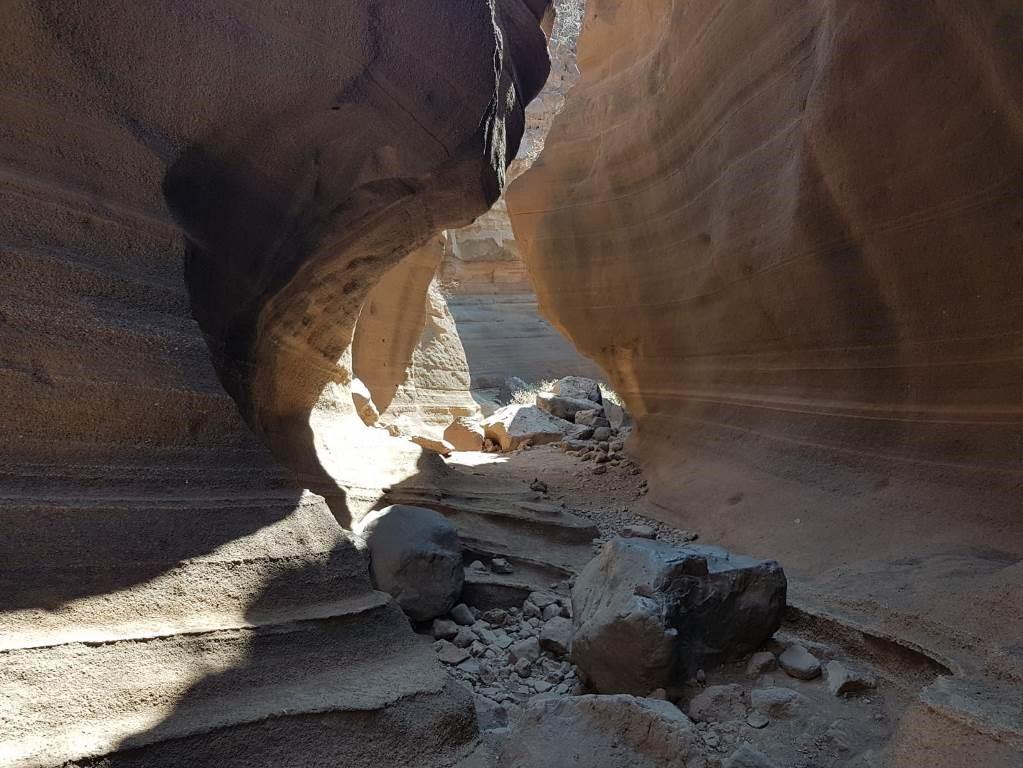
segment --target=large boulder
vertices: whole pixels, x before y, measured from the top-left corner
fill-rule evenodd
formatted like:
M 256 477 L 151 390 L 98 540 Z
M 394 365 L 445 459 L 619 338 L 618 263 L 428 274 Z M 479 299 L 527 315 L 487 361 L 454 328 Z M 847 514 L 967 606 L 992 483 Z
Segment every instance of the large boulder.
M 498 761 L 498 768 L 548 768 L 566 766 L 583 766 L 595 768 L 701 768 L 707 765 L 695 727 L 678 708 L 666 701 L 621 695 L 613 696 L 587 696 L 535 698 L 515 716 L 506 745 Z
M 577 429 L 573 423 L 556 417 L 535 406 L 513 404 L 500 409 L 483 422 L 485 436 L 501 446 L 502 451 L 515 450 L 528 441 L 535 445 L 559 442 L 567 435 Z
M 589 378 L 577 376 L 567 376 L 555 382 L 552 390 L 554 394 L 564 397 L 582 400 L 589 400 L 595 403 L 602 403 L 602 397 L 598 382 Z
M 582 570 L 571 593 L 576 630 L 572 651 L 574 660 L 600 692 L 642 695 L 656 688 L 675 688 L 700 669 L 709 669 L 753 651 L 779 628 L 786 599 L 786 578 L 779 563 L 731 554 L 717 547 L 689 545 L 679 547 L 659 541 L 615 538 Z
M 577 412 L 592 410 L 595 405 L 592 400 L 567 397 L 545 392 L 536 394 L 536 406 L 556 417 L 570 421 L 574 421 Z
M 460 597 L 464 579 L 462 545 L 455 528 L 444 516 L 430 509 L 403 505 L 394 505 L 368 514 L 356 527 L 356 531 L 365 541 L 370 555 L 372 579 L 377 588 L 392 595 L 407 615 L 415 621 L 426 621 L 448 613 Z

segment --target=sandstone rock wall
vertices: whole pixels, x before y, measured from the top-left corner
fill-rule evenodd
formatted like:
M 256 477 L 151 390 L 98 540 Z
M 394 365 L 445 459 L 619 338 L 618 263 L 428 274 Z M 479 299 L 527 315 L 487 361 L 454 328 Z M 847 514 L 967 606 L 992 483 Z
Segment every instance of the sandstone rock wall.
M 409 633 L 405 617 L 370 587 L 362 558 L 331 515 L 346 519 L 350 499 L 371 504 L 388 480 L 429 471 L 419 448 L 366 427 L 353 413 L 349 343 L 362 305 L 380 276 L 441 229 L 468 223 L 497 199 L 524 126 L 524 107 L 546 79 L 545 0 L 366 2 L 248 3 L 12 0 L 0 10 L 3 121 L 0 127 L 0 508 L 0 691 L 0 760 L 5 766 L 84 765 L 114 752 L 116 765 L 332 765 L 451 764 L 474 740 L 473 710 Z M 329 508 L 305 486 L 332 496 Z
M 446 248 L 446 236 L 438 235 L 385 274 L 371 292 L 359 316 L 352 348 L 353 371 L 369 389 L 379 416 L 377 425 L 395 435 L 436 444 L 443 440 L 445 430 L 460 419 L 480 420 L 481 414 L 470 393 L 470 375 L 465 353 L 446 300 L 433 279 Z
M 464 345 L 474 388 L 500 387 L 511 375 L 531 382 L 575 374 L 603 379 L 603 374 L 593 362 L 579 353 L 537 310 L 537 300 L 502 199 L 469 226 L 448 232 L 448 247 L 438 275 Z M 507 172 L 511 180 L 529 168 L 543 148 L 548 131 L 580 74 L 576 63 L 576 44 L 585 0 L 555 0 L 557 15 L 548 41 L 553 70 L 541 93 L 527 106 L 525 135 L 517 156 Z
M 582 73 L 537 162 L 507 193 L 508 207 L 545 316 L 606 370 L 639 422 L 632 448 L 644 461 L 658 514 L 741 550 L 779 558 L 794 578 L 794 597 L 822 602 L 974 669 L 983 667 L 1019 681 L 1022 669 L 1003 648 L 1023 625 L 1020 601 L 1004 590 L 1020 581 L 1023 533 L 1019 502 L 1023 429 L 1018 397 L 1023 367 L 1018 345 L 1023 324 L 1023 76 L 1018 65 L 1023 36 L 1021 6 L 1004 0 L 752 2 L 591 0 L 579 55 Z

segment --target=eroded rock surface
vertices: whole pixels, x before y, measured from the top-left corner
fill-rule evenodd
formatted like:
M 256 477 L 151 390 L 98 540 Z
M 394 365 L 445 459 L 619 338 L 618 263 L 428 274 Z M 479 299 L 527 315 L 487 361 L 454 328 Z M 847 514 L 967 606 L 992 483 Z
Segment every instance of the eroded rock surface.
M 802 603 L 922 647 L 981 682 L 963 682 L 957 695 L 927 694 L 956 720 L 1001 722 L 1003 680 L 1023 680 L 1023 659 L 1009 649 L 1023 633 L 1023 529 L 1018 490 L 1023 428 L 1017 406 L 1023 363 L 1016 350 L 1023 314 L 1023 221 L 1020 45 L 1022 25 L 1018 5 L 1004 0 L 864 3 L 828 0 L 800 3 L 591 0 L 579 50 L 580 76 L 538 162 L 512 185 L 507 196 L 516 236 L 536 285 L 542 313 L 607 370 L 638 424 L 632 446 L 648 473 L 656 513 L 726 546 L 783 561 Z M 1018 719 L 997 738 L 1023 744 Z

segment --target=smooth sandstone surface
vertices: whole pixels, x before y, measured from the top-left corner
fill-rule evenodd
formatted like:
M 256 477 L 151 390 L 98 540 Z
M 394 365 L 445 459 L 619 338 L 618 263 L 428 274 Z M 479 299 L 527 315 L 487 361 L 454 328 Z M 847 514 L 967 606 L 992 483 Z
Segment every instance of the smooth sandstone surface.
M 606 370 L 638 424 L 629 448 L 642 458 L 656 514 L 737 550 L 779 559 L 792 580 L 792 600 L 926 651 L 965 677 L 954 693 L 934 687 L 927 700 L 962 722 L 999 721 L 998 738 L 1023 749 L 1023 721 L 992 714 L 1013 708 L 1005 693 L 1023 680 L 1023 657 L 1011 650 L 1023 632 L 1023 518 L 1019 510 L 1023 424 L 1019 404 L 1023 319 L 1023 72 L 1018 65 L 1023 26 L 1019 4 L 1002 0 L 750 2 L 591 0 L 578 54 L 582 74 L 533 168 L 514 182 L 506 195 L 516 237 L 532 275 L 543 314 Z M 926 742 L 906 729 L 906 743 Z

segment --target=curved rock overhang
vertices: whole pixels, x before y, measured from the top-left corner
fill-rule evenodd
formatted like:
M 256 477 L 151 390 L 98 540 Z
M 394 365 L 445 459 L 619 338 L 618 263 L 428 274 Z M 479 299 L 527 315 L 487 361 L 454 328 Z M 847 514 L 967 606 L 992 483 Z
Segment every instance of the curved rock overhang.
M 541 24 L 548 10 L 546 1 L 502 0 L 494 7 L 485 2 L 357 4 L 334 10 L 344 18 L 333 22 L 342 38 L 332 40 L 324 62 L 302 82 L 281 81 L 279 95 L 265 92 L 274 74 L 254 79 L 262 92 L 255 109 L 240 110 L 191 143 L 170 166 L 163 185 L 169 207 L 190 240 L 186 271 L 194 315 L 206 335 L 221 382 L 238 403 L 244 418 L 305 485 L 330 496 L 338 487 L 382 488 L 419 459 L 419 450 L 368 430 L 356 414 L 348 387 L 352 377 L 350 348 L 358 315 L 373 286 L 386 271 L 440 230 L 463 225 L 488 209 L 502 192 L 505 166 L 515 157 L 524 127 L 524 107 L 540 90 L 550 69 Z M 435 47 L 429 41 L 443 38 L 451 44 Z
M 534 167 L 509 187 L 507 203 L 544 312 L 585 354 L 601 363 L 639 421 L 630 448 L 642 457 L 657 515 L 700 531 L 704 538 L 784 561 L 795 596 L 885 626 L 885 631 L 1019 681 L 1023 670 L 1010 651 L 1023 614 L 1008 585 L 1020 583 L 1023 552 L 1023 411 L 1019 408 L 1023 374 L 1023 75 L 1023 12 L 1015 1 L 742 2 L 590 0 L 578 56 L 582 74 Z

